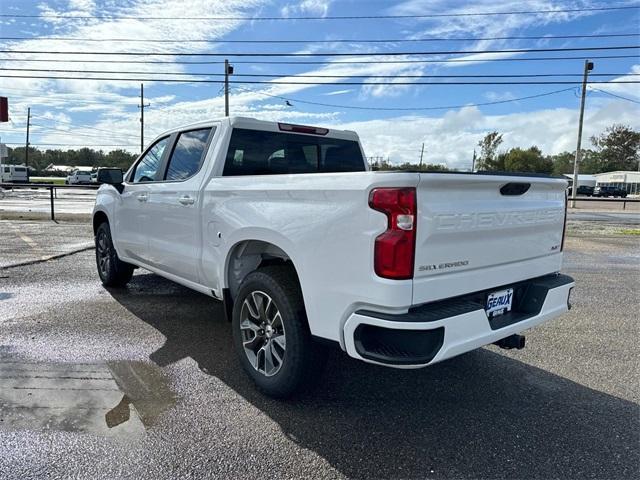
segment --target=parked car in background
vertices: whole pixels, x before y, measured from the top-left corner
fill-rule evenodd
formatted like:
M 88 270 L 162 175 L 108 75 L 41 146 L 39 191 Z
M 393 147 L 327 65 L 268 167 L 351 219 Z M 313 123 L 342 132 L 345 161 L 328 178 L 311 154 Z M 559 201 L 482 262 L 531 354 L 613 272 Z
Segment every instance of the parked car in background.
M 594 188 L 593 197 L 615 197 L 626 198 L 627 194 L 626 190 L 617 187 L 609 186 L 597 186 Z
M 29 183 L 29 176 L 27 167 L 23 166 L 15 165 L 8 165 L 4 164 L 0 172 L 0 183 Z
M 577 191 L 577 195 L 579 195 L 592 196 L 594 192 L 594 187 L 589 186 L 585 185 L 579 185 Z M 572 194 L 572 187 L 568 187 L 568 195 L 571 196 Z
M 65 184 L 73 185 L 88 184 L 92 184 L 92 175 L 90 171 L 75 170 L 71 175 L 67 176 L 65 180 Z
M 245 371 L 264 392 L 281 398 L 316 380 L 329 343 L 359 360 L 395 368 L 421 368 L 495 342 L 503 348 L 524 348 L 523 331 L 567 312 L 574 279 L 561 273 L 566 215 L 566 180 L 543 175 L 391 172 L 369 172 L 356 132 L 232 117 L 174 129 L 156 138 L 125 175 L 120 169 L 101 169 L 98 173 L 99 188 L 93 213 L 97 270 L 104 286 L 120 288 L 129 282 L 138 266 L 222 301 L 231 326 L 234 348 Z

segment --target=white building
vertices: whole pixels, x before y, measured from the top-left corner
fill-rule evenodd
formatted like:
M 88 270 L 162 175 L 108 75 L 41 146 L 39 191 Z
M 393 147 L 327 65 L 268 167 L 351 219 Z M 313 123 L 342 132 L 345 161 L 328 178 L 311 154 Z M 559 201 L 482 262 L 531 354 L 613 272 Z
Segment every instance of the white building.
M 579 174 L 578 177 L 578 187 L 583 186 L 595 187 L 596 183 L 596 179 L 595 175 Z M 573 180 L 573 174 L 563 174 L 569 181 L 569 186 L 572 186 Z
M 612 172 L 607 172 L 593 175 L 596 179 L 596 184 L 602 186 L 613 186 L 619 188 L 625 189 L 629 195 L 640 195 L 640 172 L 634 171 L 614 171 Z
M 75 166 L 63 165 L 49 164 L 45 169 L 45 171 L 52 172 L 65 172 L 70 173 L 76 170 L 85 171 L 93 171 L 96 167 L 86 166 Z

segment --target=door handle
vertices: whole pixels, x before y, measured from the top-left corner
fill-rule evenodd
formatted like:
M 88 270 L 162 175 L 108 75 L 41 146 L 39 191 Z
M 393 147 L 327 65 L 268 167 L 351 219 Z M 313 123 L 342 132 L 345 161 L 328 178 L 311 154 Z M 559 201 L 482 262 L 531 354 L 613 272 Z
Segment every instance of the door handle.
M 195 199 L 187 195 L 180 197 L 178 201 L 183 205 L 192 205 L 195 203 Z
M 141 194 L 140 194 L 136 197 L 139 202 L 146 202 L 148 199 L 148 195 L 145 193 Z

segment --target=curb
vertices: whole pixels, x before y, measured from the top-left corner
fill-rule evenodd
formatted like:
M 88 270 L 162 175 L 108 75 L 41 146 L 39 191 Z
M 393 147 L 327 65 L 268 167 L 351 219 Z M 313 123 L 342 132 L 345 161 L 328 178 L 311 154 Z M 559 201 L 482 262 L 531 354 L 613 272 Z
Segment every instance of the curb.
M 0 271 L 19 267 L 32 265 L 62 258 L 85 251 L 92 250 L 96 247 L 92 242 L 68 251 L 61 253 L 52 255 L 48 255 L 40 258 L 13 263 L 8 265 L 0 266 Z

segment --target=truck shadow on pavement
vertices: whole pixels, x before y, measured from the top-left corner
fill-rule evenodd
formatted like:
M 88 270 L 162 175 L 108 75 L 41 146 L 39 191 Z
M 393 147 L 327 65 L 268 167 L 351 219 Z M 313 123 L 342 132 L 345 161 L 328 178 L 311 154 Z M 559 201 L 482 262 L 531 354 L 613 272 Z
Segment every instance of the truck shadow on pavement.
M 351 359 L 337 349 L 332 353 L 316 390 L 285 402 L 269 399 L 256 391 L 236 360 L 232 345 L 230 324 L 223 318 L 222 306 L 208 298 L 152 275 L 135 275 L 129 290 L 111 292 L 112 296 L 131 313 L 166 336 L 165 344 L 149 356 L 158 366 L 166 366 L 188 357 L 196 361 L 202 372 L 216 377 L 272 419 L 293 442 L 318 454 L 342 474 L 356 478 L 460 477 L 465 478 L 626 478 L 637 474 L 640 457 L 638 453 L 638 406 L 631 402 L 591 389 L 561 377 L 485 349 L 476 351 L 426 369 L 402 371 L 369 365 Z M 136 293 L 139 289 L 147 292 L 142 296 Z

